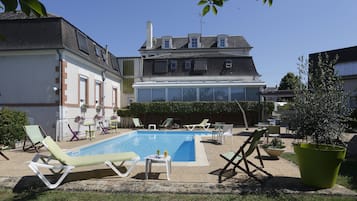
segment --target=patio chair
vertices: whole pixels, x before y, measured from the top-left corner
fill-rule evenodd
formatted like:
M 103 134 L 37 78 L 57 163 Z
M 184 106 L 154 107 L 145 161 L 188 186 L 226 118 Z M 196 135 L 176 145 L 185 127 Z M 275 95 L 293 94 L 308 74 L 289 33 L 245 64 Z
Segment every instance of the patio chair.
M 212 124 L 208 123 L 209 119 L 203 119 L 201 123 L 197 124 L 184 125 L 182 126 L 188 130 L 192 130 L 191 131 L 195 129 L 196 128 L 201 128 L 205 130 L 207 130 L 210 126 Z
M 109 134 L 110 132 L 109 133 L 109 128 L 104 126 L 103 122 L 101 121 L 100 120 L 99 125 L 101 129 L 101 134 Z
M 68 126 L 68 127 L 72 135 L 72 139 L 71 137 L 70 141 L 76 140 L 79 140 L 79 131 L 74 131 L 71 127 L 69 123 Z
M 164 120 L 160 126 L 159 124 L 159 128 L 171 128 L 173 123 L 173 120 L 175 119 L 171 118 L 167 118 L 165 121 Z
M 144 126 L 139 118 L 132 118 L 132 120 L 134 124 L 135 128 L 144 128 Z
M 23 151 L 27 151 L 31 149 L 33 149 L 37 152 L 39 152 L 39 149 L 43 147 L 44 146 L 42 143 L 42 142 L 47 135 L 43 129 L 38 125 L 27 125 L 23 127 L 26 134 L 25 137 L 23 145 Z M 26 147 L 26 142 L 29 141 L 31 145 L 27 146 Z
M 258 145 L 260 139 L 267 131 L 266 127 L 262 129 L 258 129 L 254 131 L 238 150 L 237 152 L 227 152 L 219 155 L 228 162 L 227 163 L 224 167 L 224 168 L 220 170 L 219 175 L 219 183 L 223 182 L 222 181 L 222 177 L 226 175 L 225 174 L 230 166 L 233 165 L 233 172 L 237 168 L 241 170 L 247 174 L 249 176 L 255 179 L 260 182 L 261 182 L 253 173 L 257 171 L 261 171 L 262 172 L 270 177 L 272 175 L 266 171 L 262 169 L 264 166 L 260 153 Z M 252 162 L 248 160 L 248 158 L 254 151 L 255 150 L 256 150 L 258 158 L 260 162 L 261 167 L 258 166 Z M 245 163 L 244 164 L 244 167 L 240 166 L 241 162 Z M 250 169 L 249 166 L 251 166 L 255 168 L 254 170 Z M 248 146 L 248 149 L 245 148 Z
M 42 142 L 48 150 L 52 155 L 51 156 L 47 156 L 39 154 L 36 154 L 28 166 L 44 183 L 48 188 L 53 189 L 59 186 L 68 174 L 76 167 L 95 165 L 104 163 L 112 169 L 118 176 L 123 177 L 127 177 L 136 165 L 140 158 L 136 153 L 132 152 L 127 152 L 107 154 L 96 155 L 82 156 L 77 156 L 73 157 L 66 154 L 53 140 L 49 135 Z M 46 168 L 55 174 L 63 172 L 62 174 L 55 183 L 51 183 L 44 175 L 40 170 L 40 168 Z M 132 165 L 128 168 L 126 172 L 120 172 L 113 162 L 122 162 L 119 166 L 123 165 L 125 161 L 132 161 Z M 54 159 L 58 163 L 52 162 Z

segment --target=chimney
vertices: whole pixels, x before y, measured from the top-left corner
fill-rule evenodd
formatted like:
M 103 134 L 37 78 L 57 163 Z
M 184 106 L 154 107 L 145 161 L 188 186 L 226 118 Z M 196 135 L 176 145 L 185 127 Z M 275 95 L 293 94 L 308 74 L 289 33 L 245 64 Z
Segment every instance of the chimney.
M 152 23 L 153 22 L 149 21 L 147 23 L 147 31 L 146 29 L 147 34 L 146 45 L 146 49 L 152 49 L 153 47 L 153 28 Z

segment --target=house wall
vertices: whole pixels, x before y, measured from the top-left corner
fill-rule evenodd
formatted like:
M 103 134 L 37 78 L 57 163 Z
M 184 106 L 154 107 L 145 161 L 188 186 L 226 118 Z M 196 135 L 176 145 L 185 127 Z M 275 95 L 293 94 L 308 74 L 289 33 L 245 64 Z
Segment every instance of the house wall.
M 53 89 L 54 86 L 57 86 L 57 79 L 59 74 L 56 70 L 56 68 L 59 64 L 57 55 L 55 51 L 18 51 L 14 52 L 0 53 L 0 106 L 7 107 L 12 109 L 26 112 L 30 120 L 30 123 L 39 124 L 43 127 L 48 134 L 54 137 L 55 136 L 56 120 L 58 113 L 59 97 Z
M 117 104 L 120 105 L 121 83 L 118 77 L 111 75 L 107 70 L 105 80 L 104 82 L 102 75 L 103 69 L 76 56 L 68 52 L 64 52 L 63 55 L 63 81 L 66 89 L 62 91 L 64 98 L 63 103 L 62 125 L 60 125 L 60 129 L 64 129 L 58 134 L 60 140 L 66 139 L 72 136 L 67 126 L 69 124 L 76 130 L 80 130 L 83 132 L 88 129 L 86 126 L 80 125 L 74 122 L 75 116 L 80 116 L 84 117 L 86 121 L 94 122 L 94 116 L 98 114 L 103 117 L 104 120 L 109 120 L 113 113 L 113 100 L 115 99 L 113 96 L 113 89 L 117 88 Z M 88 101 L 88 108 L 86 113 L 81 113 L 80 107 L 79 86 L 81 76 L 87 77 Z M 104 89 L 104 111 L 96 112 L 96 94 L 95 85 L 97 81 L 101 83 Z

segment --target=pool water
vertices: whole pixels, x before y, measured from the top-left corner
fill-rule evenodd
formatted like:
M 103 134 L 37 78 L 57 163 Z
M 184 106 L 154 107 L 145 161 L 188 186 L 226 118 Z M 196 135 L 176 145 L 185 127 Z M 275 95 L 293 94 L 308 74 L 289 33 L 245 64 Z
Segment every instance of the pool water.
M 194 135 L 206 135 L 210 133 L 206 131 L 136 131 L 104 141 L 85 147 L 75 151 L 67 153 L 72 156 L 79 156 L 112 153 L 124 152 L 133 151 L 138 154 L 141 158 L 141 160 L 145 160 L 146 156 L 157 153 L 157 150 L 160 150 L 160 154 L 164 154 L 164 151 L 168 151 L 169 155 L 171 156 L 173 161 L 180 162 L 188 162 L 196 160 L 195 153 L 195 141 Z

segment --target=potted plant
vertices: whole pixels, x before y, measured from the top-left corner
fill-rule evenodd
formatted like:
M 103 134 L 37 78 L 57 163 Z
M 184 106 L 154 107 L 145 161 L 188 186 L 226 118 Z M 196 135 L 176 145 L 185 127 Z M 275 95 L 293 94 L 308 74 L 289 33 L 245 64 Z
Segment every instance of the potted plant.
M 96 108 L 96 112 L 99 113 L 101 111 L 102 107 L 101 105 L 97 105 Z
M 334 69 L 337 59 L 330 59 L 327 54 L 323 55 L 320 54 L 314 63 L 310 62 L 309 71 L 307 63 L 301 56 L 299 67 L 300 73 L 307 75 L 308 81 L 308 87 L 295 89 L 294 109 L 295 109 L 294 121 L 296 125 L 296 131 L 298 136 L 302 136 L 307 142 L 293 143 L 295 153 L 296 153 L 302 181 L 307 185 L 322 188 L 330 188 L 335 184 L 340 165 L 344 159 L 346 152 L 346 148 L 337 144 L 341 141 L 343 132 L 346 128 L 346 119 L 350 112 L 347 106 L 347 96 L 344 94 L 342 84 Z
M 266 143 L 261 146 L 264 150 L 270 157 L 278 159 L 279 156 L 285 151 L 285 147 L 284 143 L 280 138 L 276 137 L 275 137 L 268 143 Z
M 84 105 L 83 103 L 80 107 L 82 113 L 86 113 L 87 111 L 88 105 L 84 103 Z

